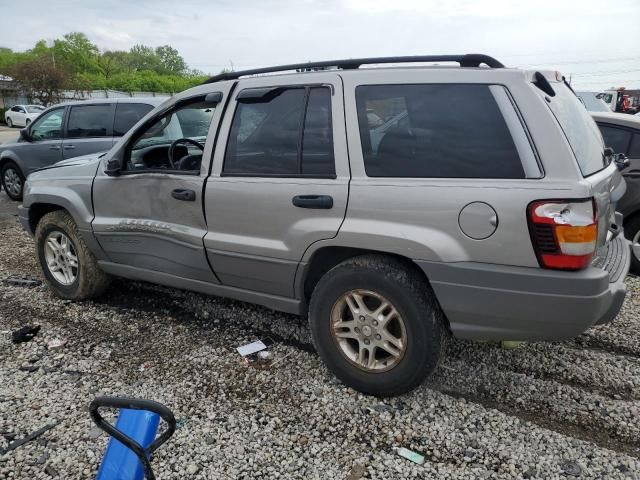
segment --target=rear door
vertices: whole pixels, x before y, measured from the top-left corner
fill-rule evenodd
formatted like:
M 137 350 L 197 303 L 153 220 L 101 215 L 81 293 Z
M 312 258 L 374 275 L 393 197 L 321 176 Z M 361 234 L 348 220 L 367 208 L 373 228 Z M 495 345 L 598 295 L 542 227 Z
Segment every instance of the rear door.
M 113 129 L 115 104 L 107 103 L 99 103 L 95 104 L 83 104 L 70 106 L 66 121 L 65 136 L 62 147 L 64 159 L 110 150 L 113 143 Z
M 207 254 L 215 272 L 223 284 L 264 293 L 292 297 L 295 271 L 306 249 L 314 242 L 336 236 L 345 215 L 350 177 L 344 127 L 342 85 L 338 76 L 331 73 L 308 73 L 285 85 L 279 85 L 273 76 L 246 80 L 236 90 L 227 110 L 215 154 L 213 172 L 206 184 L 205 209 L 209 231 L 204 240 Z

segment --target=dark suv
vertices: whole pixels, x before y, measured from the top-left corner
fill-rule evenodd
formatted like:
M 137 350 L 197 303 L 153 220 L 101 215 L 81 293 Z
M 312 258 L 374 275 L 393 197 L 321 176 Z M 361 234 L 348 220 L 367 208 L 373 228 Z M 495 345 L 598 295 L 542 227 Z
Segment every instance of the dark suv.
M 72 157 L 109 150 L 118 138 L 123 135 L 152 109 L 162 102 L 163 98 L 127 98 L 69 102 L 53 106 L 45 111 L 23 130 L 17 140 L 0 145 L 0 181 L 8 196 L 14 200 L 22 199 L 24 181 L 28 174 L 35 170 Z

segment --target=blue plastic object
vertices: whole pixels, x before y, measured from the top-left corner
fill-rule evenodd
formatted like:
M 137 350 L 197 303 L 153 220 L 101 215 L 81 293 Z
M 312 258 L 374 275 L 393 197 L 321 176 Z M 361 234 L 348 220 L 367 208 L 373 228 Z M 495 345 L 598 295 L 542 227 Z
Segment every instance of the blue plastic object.
M 110 438 L 102 463 L 97 473 L 96 480 L 144 480 L 144 467 L 135 453 L 129 448 L 114 438 Z M 159 426 L 160 416 L 155 413 L 143 410 L 121 409 L 115 427 L 124 434 L 147 450 L 154 440 Z

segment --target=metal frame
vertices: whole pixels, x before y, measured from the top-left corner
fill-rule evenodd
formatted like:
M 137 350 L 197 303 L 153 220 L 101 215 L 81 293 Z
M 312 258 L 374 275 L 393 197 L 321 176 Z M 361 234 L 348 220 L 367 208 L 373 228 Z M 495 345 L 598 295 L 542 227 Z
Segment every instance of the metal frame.
M 380 57 L 334 60 L 293 64 L 269 67 L 233 72 L 226 72 L 209 78 L 203 84 L 215 83 L 219 81 L 234 80 L 244 76 L 290 71 L 314 71 L 332 67 L 344 70 L 357 69 L 362 65 L 404 63 L 445 62 L 457 62 L 462 67 L 478 67 L 483 64 L 491 68 L 505 68 L 503 64 L 491 56 L 480 54 L 467 54 L 463 55 L 436 55 L 414 56 Z

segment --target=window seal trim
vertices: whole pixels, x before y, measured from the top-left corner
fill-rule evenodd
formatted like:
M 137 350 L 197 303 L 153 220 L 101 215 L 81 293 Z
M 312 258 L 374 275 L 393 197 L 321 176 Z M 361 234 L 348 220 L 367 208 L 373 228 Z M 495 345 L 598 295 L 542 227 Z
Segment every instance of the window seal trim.
M 163 169 L 145 169 L 143 170 L 124 170 L 120 172 L 120 176 L 136 175 L 148 173 L 159 174 L 185 175 L 192 176 L 199 176 L 201 172 L 200 170 L 194 171 L 185 170 Z

